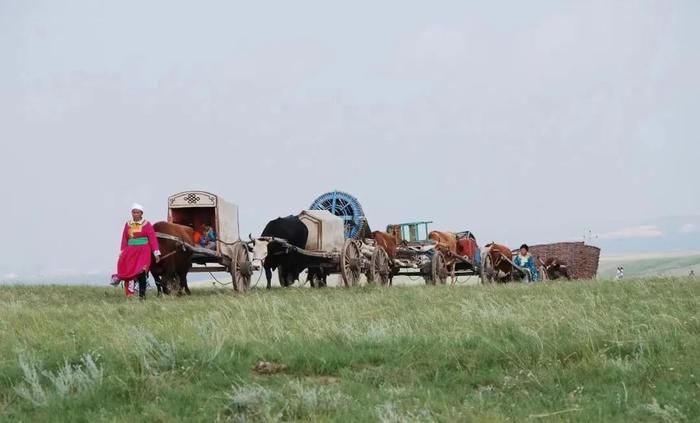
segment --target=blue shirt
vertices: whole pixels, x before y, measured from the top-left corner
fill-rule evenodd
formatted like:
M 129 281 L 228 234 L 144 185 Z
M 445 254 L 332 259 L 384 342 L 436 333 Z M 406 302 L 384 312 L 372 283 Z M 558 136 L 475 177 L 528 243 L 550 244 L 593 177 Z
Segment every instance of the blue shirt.
M 216 242 L 215 232 L 214 234 L 213 228 L 210 228 L 203 236 L 200 242 L 201 247 L 202 246 L 206 246 L 209 242 Z
M 518 266 L 529 269 L 532 277 L 532 281 L 539 281 L 539 275 L 535 264 L 534 259 L 531 255 L 524 256 L 524 257 L 519 254 L 517 254 L 513 262 Z

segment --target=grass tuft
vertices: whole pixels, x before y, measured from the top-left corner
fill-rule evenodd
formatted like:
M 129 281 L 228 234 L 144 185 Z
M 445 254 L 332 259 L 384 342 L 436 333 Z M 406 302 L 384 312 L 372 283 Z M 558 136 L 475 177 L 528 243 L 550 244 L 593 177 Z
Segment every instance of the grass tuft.
M 47 371 L 42 369 L 42 364 L 32 355 L 24 352 L 19 354 L 18 361 L 25 379 L 13 389 L 18 396 L 38 407 L 48 406 L 50 401 L 78 395 L 100 386 L 103 380 L 103 370 L 96 363 L 91 353 L 87 353 L 82 356 L 78 364 L 65 363 L 55 371 Z

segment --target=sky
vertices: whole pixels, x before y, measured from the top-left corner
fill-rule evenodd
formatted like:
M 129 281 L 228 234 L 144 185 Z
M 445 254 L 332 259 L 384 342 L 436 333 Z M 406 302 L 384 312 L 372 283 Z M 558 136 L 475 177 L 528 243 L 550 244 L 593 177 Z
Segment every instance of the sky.
M 325 191 L 340 189 L 358 197 L 374 230 L 395 222 L 433 220 L 435 230 L 472 230 L 480 240 L 514 244 L 570 238 L 590 230 L 601 231 L 602 222 L 623 222 L 603 235 L 629 237 L 631 227 L 649 236 L 655 231 L 638 222 L 659 217 L 700 215 L 700 143 L 700 48 L 700 3 L 693 1 L 538 1 L 330 2 L 16 1 L 0 0 L 0 198 L 5 240 L 0 247 L 0 274 L 109 271 L 115 267 L 121 231 L 132 202 L 142 203 L 151 222 L 166 218 L 168 195 L 190 189 L 207 190 L 239 205 L 242 234 L 259 233 L 269 219 L 299 212 Z

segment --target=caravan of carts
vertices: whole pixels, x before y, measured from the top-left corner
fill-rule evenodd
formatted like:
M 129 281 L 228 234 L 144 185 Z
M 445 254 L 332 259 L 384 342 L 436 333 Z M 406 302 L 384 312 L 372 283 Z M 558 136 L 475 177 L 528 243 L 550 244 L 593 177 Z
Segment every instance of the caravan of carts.
M 305 247 L 292 245 L 288 240 L 276 237 L 241 240 L 239 228 L 238 207 L 211 193 L 200 191 L 189 191 L 172 195 L 168 200 L 168 222 L 196 228 L 203 224 L 212 225 L 217 236 L 215 249 L 208 249 L 179 240 L 182 248 L 191 252 L 192 262 L 190 272 L 224 272 L 230 275 L 233 287 L 239 291 L 248 290 L 255 272 L 261 270 L 262 262 L 253 256 L 253 243 L 263 240 L 276 245 L 274 254 L 301 258 L 311 287 L 325 286 L 326 275 L 339 274 L 342 285 L 348 287 L 359 285 L 363 274 L 369 283 L 390 284 L 394 276 L 421 277 L 428 284 L 444 284 L 450 276 L 477 276 L 483 282 L 528 279 L 530 272 L 515 265 L 510 254 L 499 252 L 492 244 L 483 249 L 478 246 L 475 236 L 469 231 L 453 233 L 458 249 L 444 249 L 429 237 L 429 221 L 389 225 L 386 232 L 396 243 L 394 248 L 388 248 L 371 232 L 358 201 L 348 194 L 336 191 L 322 195 L 307 209 L 295 216 L 307 227 L 308 235 Z M 288 286 L 295 282 L 293 272 L 280 265 L 277 270 L 281 286 Z M 157 234 L 158 237 L 172 239 L 171 235 Z

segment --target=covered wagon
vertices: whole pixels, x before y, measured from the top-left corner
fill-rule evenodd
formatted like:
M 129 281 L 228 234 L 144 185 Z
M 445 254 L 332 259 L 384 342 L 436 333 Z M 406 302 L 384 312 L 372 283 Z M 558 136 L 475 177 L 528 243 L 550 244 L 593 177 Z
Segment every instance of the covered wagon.
M 191 227 L 196 230 L 206 225 L 212 227 L 216 238 L 211 248 L 206 248 L 198 245 L 181 242 L 185 248 L 192 252 L 192 267 L 189 272 L 228 272 L 232 277 L 234 287 L 240 291 L 244 291 L 249 287 L 253 269 L 246 244 L 240 241 L 238 206 L 225 200 L 219 196 L 205 191 L 185 191 L 173 195 L 168 198 L 168 222 Z M 158 234 L 159 237 L 173 238 L 164 234 Z
M 297 215 L 275 220 L 270 223 L 282 220 L 291 219 L 306 228 L 307 234 L 303 249 L 299 244 L 295 245 L 287 239 L 277 236 L 267 236 L 264 231 L 262 236 L 252 240 L 254 247 L 254 261 L 261 260 L 264 264 L 266 271 L 269 266 L 276 267 L 281 286 L 291 286 L 304 268 L 308 271 L 308 279 L 313 287 L 325 287 L 327 275 L 340 272 L 343 286 L 355 286 L 359 284 L 361 274 L 366 265 L 365 260 L 361 252 L 360 242 L 352 239 L 345 239 L 345 223 L 343 219 L 325 210 L 305 210 Z M 282 226 L 290 222 L 282 222 Z

